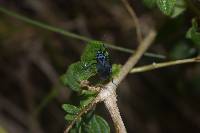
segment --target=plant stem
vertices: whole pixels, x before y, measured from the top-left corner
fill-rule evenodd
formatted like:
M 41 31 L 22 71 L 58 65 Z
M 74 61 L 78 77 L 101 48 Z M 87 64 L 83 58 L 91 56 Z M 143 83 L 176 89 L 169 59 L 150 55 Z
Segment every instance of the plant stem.
M 10 16 L 15 17 L 15 18 L 32 25 L 37 26 L 44 29 L 54 32 L 58 33 L 65 36 L 76 39 L 87 42 L 94 41 L 95 41 L 94 39 L 90 39 L 90 38 L 73 33 L 62 29 L 63 28 L 59 28 L 49 25 L 46 24 L 29 18 L 18 14 L 14 12 L 8 10 L 0 6 L 0 12 L 4 13 L 5 14 Z M 128 53 L 129 53 L 133 54 L 132 53 L 136 51 L 129 49 L 113 45 L 106 43 L 105 42 L 105 46 L 106 46 L 113 49 Z M 148 57 L 150 57 L 163 59 L 167 58 L 163 55 L 151 53 L 145 53 L 144 55 Z
M 199 57 L 195 57 L 197 58 L 184 59 L 180 60 L 171 61 L 160 63 L 155 63 L 148 65 L 147 65 L 140 67 L 133 68 L 133 69 L 129 72 L 133 74 L 134 73 L 144 72 L 152 70 L 161 68 L 171 66 L 182 64 L 191 63 L 200 62 Z
M 84 41 L 90 41 L 92 40 L 86 37 L 75 34 L 67 31 L 60 28 L 55 27 L 41 22 L 34 20 L 24 16 L 18 14 L 12 11 L 10 11 L 2 7 L 0 7 L 0 11 L 3 13 L 13 17 L 15 17 L 15 18 L 27 23 L 37 26 L 41 28 L 46 29 L 50 31 L 51 31 L 62 34 L 62 35 L 70 37 L 76 39 Z
M 153 30 L 151 30 L 149 34 L 147 36 L 142 42 L 139 46 L 135 54 L 132 55 L 125 64 L 122 68 L 120 72 L 119 71 L 119 76 L 114 79 L 107 84 L 104 88 L 105 88 L 100 91 L 99 95 L 104 102 L 111 116 L 113 121 L 116 128 L 116 132 L 125 133 L 126 133 L 126 129 L 124 125 L 117 106 L 116 99 L 116 88 L 127 75 L 132 68 L 139 60 L 142 56 L 143 54 L 148 48 L 152 43 L 156 35 L 156 32 Z
M 133 67 L 138 61 L 142 56 L 143 54 L 152 43 L 154 40 L 156 36 L 156 32 L 153 30 L 152 29 L 146 38 L 145 38 L 139 46 L 137 50 L 136 49 L 136 53 L 131 56 L 122 68 L 120 72 L 118 77 L 112 81 L 117 85 L 119 85 L 119 84 L 125 77 L 130 71 Z
M 115 128 L 117 133 L 125 133 L 127 132 L 125 126 L 121 117 L 117 103 L 116 93 L 112 93 L 114 94 L 110 96 L 106 99 L 105 99 L 104 103 L 106 107 L 109 112 L 114 123 Z

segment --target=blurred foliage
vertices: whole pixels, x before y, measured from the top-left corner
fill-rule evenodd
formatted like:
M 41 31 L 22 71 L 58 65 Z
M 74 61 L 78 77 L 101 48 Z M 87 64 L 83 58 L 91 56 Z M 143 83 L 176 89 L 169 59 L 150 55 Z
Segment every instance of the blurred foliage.
M 190 28 L 189 29 L 186 35 L 187 38 L 192 40 L 194 44 L 196 44 L 200 51 L 200 29 L 199 31 L 200 27 L 198 25 L 197 20 L 193 19 L 192 22 L 192 27 Z
M 145 5 L 146 6 L 150 8 L 152 8 L 156 7 L 157 0 L 143 0 L 143 2 Z
M 170 58 L 175 59 L 182 59 L 189 58 L 195 56 L 197 52 L 195 48 L 187 45 L 188 44 L 184 41 L 177 43 L 173 48 L 170 53 Z
M 7 133 L 7 132 L 4 128 L 0 126 L 0 133 Z

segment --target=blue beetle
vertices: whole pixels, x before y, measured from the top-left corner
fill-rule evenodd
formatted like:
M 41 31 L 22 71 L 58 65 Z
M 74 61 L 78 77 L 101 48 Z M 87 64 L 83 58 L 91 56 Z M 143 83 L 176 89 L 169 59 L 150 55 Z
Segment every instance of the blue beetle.
M 112 71 L 112 67 L 110 59 L 109 54 L 106 49 L 106 48 L 103 43 L 102 46 L 98 47 L 98 49 L 94 49 L 94 54 L 95 58 L 91 59 L 90 58 L 88 62 L 87 59 L 85 63 L 83 60 L 84 65 L 82 67 L 86 70 L 90 70 L 88 69 L 92 67 L 91 66 L 95 65 L 96 71 L 97 69 L 97 74 L 101 81 L 102 80 L 103 82 L 109 79 L 111 75 Z M 87 63 L 90 62 L 89 64 Z
M 112 70 L 112 68 L 110 60 L 108 53 L 104 50 L 98 50 L 96 54 L 96 63 L 97 61 L 96 65 L 97 71 L 99 75 L 101 80 L 106 80 L 110 77 Z

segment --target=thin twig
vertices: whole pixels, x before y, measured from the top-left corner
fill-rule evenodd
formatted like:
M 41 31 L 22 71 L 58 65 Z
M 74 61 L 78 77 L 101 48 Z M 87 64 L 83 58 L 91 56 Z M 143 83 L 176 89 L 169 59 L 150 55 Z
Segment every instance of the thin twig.
M 0 6 L 0 12 L 4 13 L 5 14 L 10 16 L 15 17 L 15 18 L 32 25 L 48 30 L 54 32 L 58 33 L 65 36 L 79 40 L 87 42 L 94 41 L 96 40 L 90 38 L 73 33 L 65 30 L 61 28 L 59 28 L 43 23 L 29 18 L 18 14 L 14 12 L 8 10 Z M 109 48 L 132 54 L 132 53 L 136 51 L 129 49 L 122 47 L 116 46 L 111 44 L 105 43 L 105 46 L 109 47 Z M 145 56 L 150 57 L 164 59 L 167 58 L 163 55 L 152 53 L 144 53 Z
M 140 27 L 138 18 L 137 17 L 135 12 L 128 2 L 127 0 L 121 0 L 124 5 L 131 16 L 132 19 L 135 25 L 137 37 L 138 44 L 140 44 L 142 40 L 142 35 Z
M 148 71 L 160 68 L 171 66 L 182 64 L 191 63 L 200 62 L 199 57 L 195 57 L 195 58 L 186 59 L 171 61 L 160 63 L 155 63 L 148 65 L 147 65 L 140 67 L 133 68 L 130 72 L 131 73 L 136 73 Z
M 34 25 L 41 28 L 46 29 L 50 31 L 51 31 L 62 34 L 62 35 L 66 36 L 80 40 L 88 42 L 89 41 L 90 41 L 92 40 L 86 37 L 82 36 L 81 36 L 65 30 L 61 28 L 59 28 L 46 24 L 45 23 L 34 20 L 22 15 L 16 13 L 12 11 L 10 11 L 0 6 L 0 12 L 4 13 L 5 14 L 16 18 L 17 19 L 18 19 L 29 24 Z

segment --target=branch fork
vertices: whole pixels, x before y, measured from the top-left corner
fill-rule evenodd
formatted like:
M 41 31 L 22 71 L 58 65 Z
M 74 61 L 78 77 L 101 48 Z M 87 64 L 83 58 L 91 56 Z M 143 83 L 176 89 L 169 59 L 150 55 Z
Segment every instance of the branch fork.
M 123 122 L 117 105 L 117 101 L 116 88 L 127 75 L 135 64 L 137 63 L 144 53 L 152 43 L 154 39 L 156 36 L 156 32 L 153 30 L 151 30 L 145 39 L 142 41 L 137 50 L 136 53 L 131 56 L 122 68 L 120 72 L 119 71 L 119 76 L 115 78 L 103 87 L 97 87 L 88 85 L 88 83 L 87 81 L 83 81 L 81 85 L 85 86 L 86 87 L 90 90 L 94 90 L 99 91 L 98 95 L 95 98 L 90 104 L 80 111 L 76 118 L 71 122 L 67 128 L 66 127 L 65 133 L 68 133 L 69 131 L 75 123 L 81 116 L 94 107 L 97 103 L 102 102 L 104 102 L 105 105 L 110 114 L 111 117 L 114 123 L 115 127 L 117 133 L 126 133 L 126 129 Z M 114 82 L 115 84 L 112 83 Z

